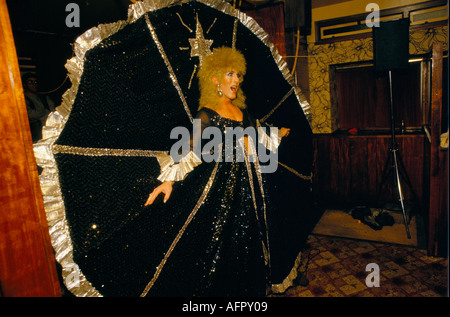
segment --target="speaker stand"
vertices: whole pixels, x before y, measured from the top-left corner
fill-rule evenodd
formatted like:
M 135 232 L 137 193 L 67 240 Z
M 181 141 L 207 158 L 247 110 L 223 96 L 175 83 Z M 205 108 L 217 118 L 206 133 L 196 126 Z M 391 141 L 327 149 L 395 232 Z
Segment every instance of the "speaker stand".
M 417 199 L 415 194 L 413 190 L 408 176 L 405 169 L 399 152 L 398 145 L 396 139 L 395 132 L 394 109 L 393 101 L 392 84 L 392 72 L 393 71 L 389 70 L 389 99 L 390 109 L 391 131 L 391 146 L 389 152 L 389 156 L 384 169 L 381 183 L 378 191 L 377 200 L 378 202 L 380 197 L 383 186 L 387 178 L 393 170 L 394 174 L 394 182 L 398 191 L 400 204 L 401 206 L 406 232 L 408 239 L 411 239 L 406 213 L 400 178 L 403 177 L 406 183 L 410 189 L 416 199 Z

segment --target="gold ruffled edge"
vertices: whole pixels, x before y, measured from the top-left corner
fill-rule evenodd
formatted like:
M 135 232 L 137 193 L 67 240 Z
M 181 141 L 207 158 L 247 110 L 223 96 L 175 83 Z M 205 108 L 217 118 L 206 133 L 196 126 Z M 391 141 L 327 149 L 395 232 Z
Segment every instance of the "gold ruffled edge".
M 280 294 L 285 292 L 288 288 L 294 285 L 294 281 L 298 276 L 298 271 L 300 267 L 302 264 L 302 252 L 300 252 L 294 262 L 294 264 L 290 272 L 286 278 L 284 279 L 282 283 L 278 284 L 273 284 L 271 285 L 271 289 L 272 293 L 276 294 Z
M 143 14 L 174 5 L 181 5 L 192 0 L 145 0 L 129 5 L 127 22 L 122 20 L 108 24 L 101 24 L 88 30 L 78 37 L 74 44 L 74 56 L 65 63 L 72 86 L 63 94 L 61 104 L 49 116 L 43 130 L 43 138 L 33 146 L 37 164 L 43 168 L 40 178 L 40 182 L 51 240 L 55 254 L 55 258 L 62 268 L 62 278 L 67 289 L 76 296 L 85 297 L 98 297 L 102 296 L 89 282 L 73 259 L 73 248 L 66 216 L 64 203 L 59 181 L 59 175 L 52 147 L 62 131 L 69 116 L 78 90 L 84 67 L 85 53 L 96 46 L 103 40 L 119 31 L 125 26 L 138 20 Z M 220 0 L 195 0 L 229 15 L 236 17 L 240 22 L 254 33 L 270 50 L 279 69 L 284 77 L 293 88 L 306 117 L 310 120 L 310 106 L 300 89 L 296 85 L 286 63 L 270 41 L 269 37 L 254 19 L 235 9 L 227 2 Z M 162 169 L 170 165 L 170 157 L 165 154 L 157 156 L 158 161 Z M 296 279 L 291 277 L 294 268 L 285 281 Z

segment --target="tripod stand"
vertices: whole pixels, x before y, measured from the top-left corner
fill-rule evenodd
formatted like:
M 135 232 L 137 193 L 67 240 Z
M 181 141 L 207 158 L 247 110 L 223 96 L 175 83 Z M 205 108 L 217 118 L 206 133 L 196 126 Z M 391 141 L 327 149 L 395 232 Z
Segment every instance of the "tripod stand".
M 391 142 L 390 153 L 384 169 L 381 183 L 378 191 L 377 200 L 378 201 L 380 197 L 383 186 L 386 181 L 387 177 L 394 171 L 394 181 L 399 195 L 399 199 L 402 211 L 406 232 L 408 239 L 411 239 L 406 213 L 400 178 L 403 177 L 406 183 L 415 197 L 417 197 L 412 189 L 411 183 L 405 169 L 399 152 L 395 134 L 394 111 L 392 87 L 392 73 L 389 69 L 389 96 L 390 110 L 391 132 Z

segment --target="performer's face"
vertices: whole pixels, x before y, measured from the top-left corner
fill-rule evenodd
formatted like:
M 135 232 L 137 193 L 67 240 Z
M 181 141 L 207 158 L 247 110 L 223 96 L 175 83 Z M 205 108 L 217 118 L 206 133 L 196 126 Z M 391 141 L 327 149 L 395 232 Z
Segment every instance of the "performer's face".
M 231 100 L 233 100 L 237 98 L 237 94 L 239 87 L 240 84 L 242 80 L 242 76 L 236 69 L 232 68 L 226 72 L 225 73 L 222 79 L 221 83 L 221 87 L 220 87 L 223 92 L 223 96 Z

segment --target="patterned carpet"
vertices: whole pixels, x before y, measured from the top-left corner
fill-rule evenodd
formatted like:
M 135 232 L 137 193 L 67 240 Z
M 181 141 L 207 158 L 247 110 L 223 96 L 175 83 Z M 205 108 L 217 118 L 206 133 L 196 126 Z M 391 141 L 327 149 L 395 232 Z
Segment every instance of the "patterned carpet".
M 448 258 L 440 258 L 428 257 L 426 250 L 413 247 L 332 237 L 316 235 L 310 235 L 308 242 L 309 247 L 304 253 L 299 271 L 306 272 L 307 281 L 298 280 L 299 286 L 290 287 L 284 294 L 271 295 L 275 297 L 448 297 Z M 379 287 L 366 287 L 366 278 L 374 271 L 366 268 L 369 263 L 376 263 L 379 268 Z M 369 277 L 368 281 L 375 281 Z

